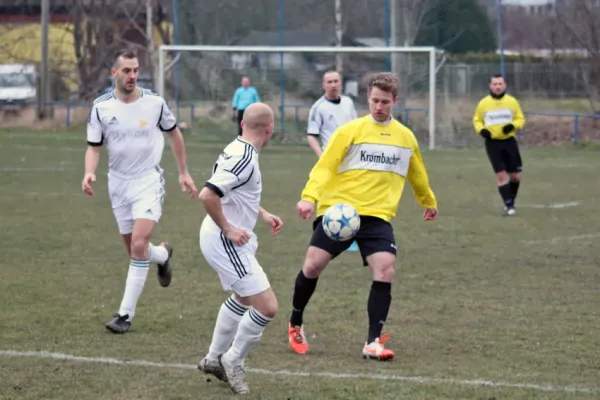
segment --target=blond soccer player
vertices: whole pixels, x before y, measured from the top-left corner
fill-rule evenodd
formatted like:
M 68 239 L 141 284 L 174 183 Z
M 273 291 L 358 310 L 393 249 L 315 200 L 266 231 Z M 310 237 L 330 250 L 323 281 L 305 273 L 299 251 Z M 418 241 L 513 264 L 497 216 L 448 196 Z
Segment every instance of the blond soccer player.
M 366 359 L 387 360 L 394 358 L 394 352 L 384 346 L 388 336 L 381 333 L 391 304 L 391 286 L 395 275 L 396 245 L 391 221 L 394 217 L 406 182 L 411 184 L 417 200 L 425 208 L 424 220 L 434 220 L 438 214 L 436 198 L 430 187 L 428 177 L 415 136 L 411 131 L 392 117 L 392 108 L 398 99 L 398 81 L 395 75 L 388 73 L 376 73 L 369 79 L 368 90 L 369 115 L 349 122 L 337 130 L 313 169 L 296 208 L 300 217 L 307 220 L 314 214 L 318 202 L 317 217 L 313 224 L 314 230 L 301 271 L 297 274 L 292 303 L 293 308 L 288 328 L 289 343 L 294 353 L 305 354 L 309 349 L 304 329 L 303 317 L 304 311 L 315 289 L 319 276 L 331 260 L 347 249 L 351 242 L 335 242 L 325 234 L 321 221 L 326 208 L 338 203 L 351 204 L 358 212 L 361 218 L 361 227 L 355 238 L 359 245 L 364 265 L 371 267 L 372 283 L 367 303 L 368 315 L 368 333 L 361 353 Z

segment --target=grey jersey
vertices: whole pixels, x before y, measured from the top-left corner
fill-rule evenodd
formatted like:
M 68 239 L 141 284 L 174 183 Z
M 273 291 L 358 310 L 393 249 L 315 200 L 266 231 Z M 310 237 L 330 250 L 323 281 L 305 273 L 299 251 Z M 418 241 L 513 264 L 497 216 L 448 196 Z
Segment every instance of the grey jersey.
M 331 136 L 337 128 L 350 121 L 358 117 L 357 116 L 353 101 L 350 97 L 342 95 L 338 104 L 329 100 L 323 96 L 314 103 L 310 110 L 307 133 L 311 135 L 319 137 L 321 141 L 321 146 L 323 150 L 327 145 Z

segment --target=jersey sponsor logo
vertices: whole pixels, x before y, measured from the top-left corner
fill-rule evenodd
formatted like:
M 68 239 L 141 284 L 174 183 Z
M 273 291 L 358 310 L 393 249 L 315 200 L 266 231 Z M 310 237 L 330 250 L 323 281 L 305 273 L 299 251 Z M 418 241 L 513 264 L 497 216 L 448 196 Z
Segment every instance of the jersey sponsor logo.
M 374 154 L 368 153 L 365 149 L 360 152 L 360 161 L 365 162 L 371 162 L 385 164 L 396 165 L 401 159 L 394 154 L 390 156 L 385 154 L 386 153 Z
M 508 109 L 494 109 L 496 110 L 491 110 L 484 113 L 484 121 L 486 126 L 501 125 L 512 123 L 513 119 L 513 114 L 512 110 Z
M 413 149 L 384 144 L 360 143 L 351 146 L 339 167 L 337 172 L 341 173 L 352 170 L 365 170 L 385 172 L 391 172 L 406 177 L 408 170 Z

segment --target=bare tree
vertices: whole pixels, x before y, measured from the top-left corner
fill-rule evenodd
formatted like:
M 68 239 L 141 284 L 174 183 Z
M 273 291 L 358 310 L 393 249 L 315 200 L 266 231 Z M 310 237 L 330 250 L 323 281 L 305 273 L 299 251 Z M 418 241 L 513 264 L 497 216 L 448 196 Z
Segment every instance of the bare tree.
M 395 15 L 392 15 L 392 26 L 400 27 L 396 31 L 395 40 L 398 46 L 412 46 L 420 30 L 424 28 L 422 25 L 425 15 L 430 11 L 434 5 L 434 1 L 430 0 L 391 0 L 393 10 L 395 4 Z
M 91 99 L 107 84 L 113 53 L 122 48 L 130 48 L 137 51 L 142 65 L 148 72 L 151 77 L 155 78 L 155 45 L 153 37 L 155 27 L 164 43 L 169 43 L 170 32 L 166 31 L 163 26 L 166 16 L 159 7 L 155 7 L 155 1 L 138 2 L 111 0 L 73 0 L 70 16 L 71 20 L 77 71 L 80 85 L 77 95 L 82 99 Z M 148 16 L 149 10 L 153 12 Z
M 587 69 L 583 75 L 586 85 L 586 94 L 590 102 L 592 109 L 596 110 L 595 101 L 600 93 L 600 27 L 598 23 L 600 20 L 600 9 L 595 0 L 580 0 L 566 1 L 562 0 L 557 2 L 555 12 L 555 21 L 559 32 L 557 36 L 562 38 L 553 44 L 562 48 L 585 53 L 589 56 L 590 62 L 586 63 Z

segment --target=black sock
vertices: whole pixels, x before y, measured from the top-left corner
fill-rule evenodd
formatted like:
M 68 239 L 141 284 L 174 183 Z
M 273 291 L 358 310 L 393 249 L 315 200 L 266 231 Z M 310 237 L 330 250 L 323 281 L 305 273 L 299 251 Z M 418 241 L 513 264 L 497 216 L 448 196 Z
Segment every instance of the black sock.
M 291 326 L 302 326 L 303 322 L 303 314 L 304 310 L 316 288 L 318 278 L 307 278 L 301 269 L 296 279 L 292 303 L 293 309 L 290 320 Z
M 517 196 L 518 191 L 520 183 L 520 181 L 510 181 L 509 184 L 512 192 L 513 204 L 514 206 L 514 202 Z
M 514 198 L 513 198 L 511 186 L 509 184 L 505 184 L 503 185 L 498 187 L 499 192 L 503 200 L 504 204 L 508 207 L 513 207 L 514 203 Z
M 368 300 L 368 307 L 369 329 L 367 343 L 370 343 L 381 336 L 382 330 L 387 318 L 391 302 L 391 283 L 378 281 L 373 281 L 372 284 Z

